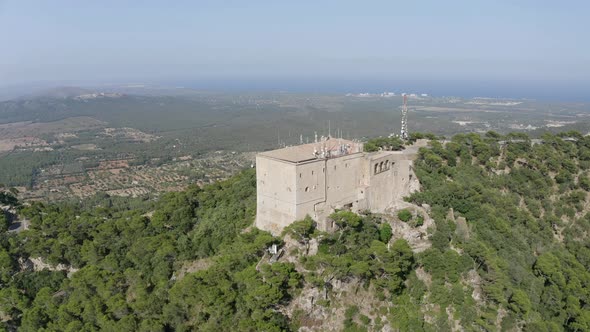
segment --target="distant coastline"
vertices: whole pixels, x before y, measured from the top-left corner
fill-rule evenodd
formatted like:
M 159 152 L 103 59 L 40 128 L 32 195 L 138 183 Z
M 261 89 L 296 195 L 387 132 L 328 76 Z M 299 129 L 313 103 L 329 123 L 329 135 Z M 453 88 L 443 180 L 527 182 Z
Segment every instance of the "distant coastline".
M 372 93 L 379 93 L 387 91 L 414 93 L 425 93 L 434 97 L 450 96 L 468 98 L 482 97 L 518 99 L 531 99 L 543 101 L 590 102 L 590 81 L 542 81 L 520 80 L 438 80 L 397 80 L 361 79 L 357 80 L 349 79 L 232 79 L 214 80 L 197 80 L 163 81 L 159 84 L 172 87 L 179 86 L 201 90 L 236 91 L 277 91 L 311 93 L 334 93 L 338 94 L 367 92 Z
M 93 88 L 103 86 L 134 88 L 140 89 L 154 87 L 166 89 L 179 89 L 179 87 L 212 92 L 277 92 L 331 94 L 364 93 L 376 94 L 385 92 L 426 94 L 435 97 L 486 98 L 511 99 L 527 99 L 548 102 L 590 102 L 590 81 L 572 80 L 568 81 L 562 80 L 456 80 L 428 79 L 413 80 L 395 79 L 374 79 L 366 78 L 356 79 L 347 77 L 342 79 L 334 78 L 222 78 L 139 80 L 132 79 L 109 82 L 87 81 L 49 81 L 25 83 L 0 86 L 0 100 L 6 100 L 31 94 L 31 92 L 59 86 L 74 86 L 88 88 Z

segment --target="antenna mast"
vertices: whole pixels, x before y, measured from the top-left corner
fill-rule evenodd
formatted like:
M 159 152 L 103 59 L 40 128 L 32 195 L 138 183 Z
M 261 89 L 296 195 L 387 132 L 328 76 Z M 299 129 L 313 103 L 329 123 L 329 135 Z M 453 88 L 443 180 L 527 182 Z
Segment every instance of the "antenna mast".
M 401 126 L 400 137 L 405 140 L 409 139 L 408 138 L 407 117 L 407 96 L 405 93 L 403 96 L 403 106 L 401 114 Z

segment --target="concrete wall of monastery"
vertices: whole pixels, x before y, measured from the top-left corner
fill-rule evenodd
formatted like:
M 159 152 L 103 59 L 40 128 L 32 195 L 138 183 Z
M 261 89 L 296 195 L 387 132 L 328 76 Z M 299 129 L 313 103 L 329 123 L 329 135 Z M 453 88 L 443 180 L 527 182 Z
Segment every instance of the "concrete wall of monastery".
M 420 190 L 420 184 L 418 179 L 414 172 L 413 160 L 401 160 L 399 163 L 399 168 L 394 175 L 394 186 L 396 189 L 393 194 L 393 202 L 399 201 L 413 193 Z
M 356 154 L 327 160 L 327 204 L 333 208 L 342 208 L 347 204 L 353 207 L 358 205 L 358 189 L 362 184 L 363 154 Z
M 288 162 L 265 156 L 257 156 L 257 212 L 256 227 L 269 231 L 274 234 L 280 234 L 283 228 L 289 225 L 294 221 L 303 219 L 308 214 L 316 220 L 321 230 L 332 230 L 327 218 L 335 209 L 350 209 L 356 212 L 367 209 L 376 212 L 384 212 L 396 201 L 419 189 L 419 183 L 413 172 L 412 164 L 416 154 L 404 152 L 381 152 L 370 154 L 359 153 L 328 159 L 320 159 L 299 163 Z
M 368 191 L 366 199 L 367 201 L 368 209 L 374 212 L 383 212 L 388 206 L 392 202 L 393 192 L 395 189 L 393 185 L 394 181 L 393 176 L 396 165 L 393 161 L 392 155 L 388 153 L 382 153 L 370 156 L 365 164 L 366 169 L 369 174 L 369 184 L 367 190 Z
M 296 216 L 297 220 L 301 220 L 308 214 L 315 219 L 316 217 L 314 207 L 320 203 L 325 202 L 326 198 L 326 160 L 321 160 L 319 159 L 312 162 L 301 164 L 296 167 L 297 181 L 297 197 Z
M 264 157 L 257 156 L 256 160 L 257 186 L 257 207 L 256 226 L 261 229 L 269 231 L 276 235 L 280 234 L 283 228 L 292 223 L 296 218 L 297 186 L 296 169 L 295 165 L 288 163 Z

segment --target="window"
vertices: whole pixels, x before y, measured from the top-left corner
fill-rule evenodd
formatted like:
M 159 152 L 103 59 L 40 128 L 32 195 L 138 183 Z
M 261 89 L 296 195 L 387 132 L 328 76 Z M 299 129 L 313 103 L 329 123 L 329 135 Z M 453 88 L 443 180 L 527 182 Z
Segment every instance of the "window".
M 300 179 L 302 177 L 302 173 L 300 173 L 299 175 Z
M 309 187 L 306 187 L 305 190 L 305 192 L 308 192 L 309 191 Z
M 311 174 L 314 175 L 314 171 L 312 169 Z
M 381 161 L 375 164 L 374 165 L 374 174 L 378 174 L 382 172 L 386 171 L 390 169 L 392 164 L 394 164 L 392 161 L 391 164 L 389 160 L 384 160 L 386 161 Z

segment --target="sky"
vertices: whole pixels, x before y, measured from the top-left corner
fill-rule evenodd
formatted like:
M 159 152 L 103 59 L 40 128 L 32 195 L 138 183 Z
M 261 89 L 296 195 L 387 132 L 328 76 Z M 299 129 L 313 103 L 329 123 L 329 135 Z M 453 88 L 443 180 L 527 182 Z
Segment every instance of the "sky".
M 0 0 L 0 86 L 46 81 L 125 82 L 253 80 L 257 79 L 313 81 L 347 80 L 488 81 L 559 82 L 562 86 L 572 82 L 590 82 L 590 1 L 506 1 L 502 0 L 428 1 L 278 1 L 222 1 L 160 1 Z

